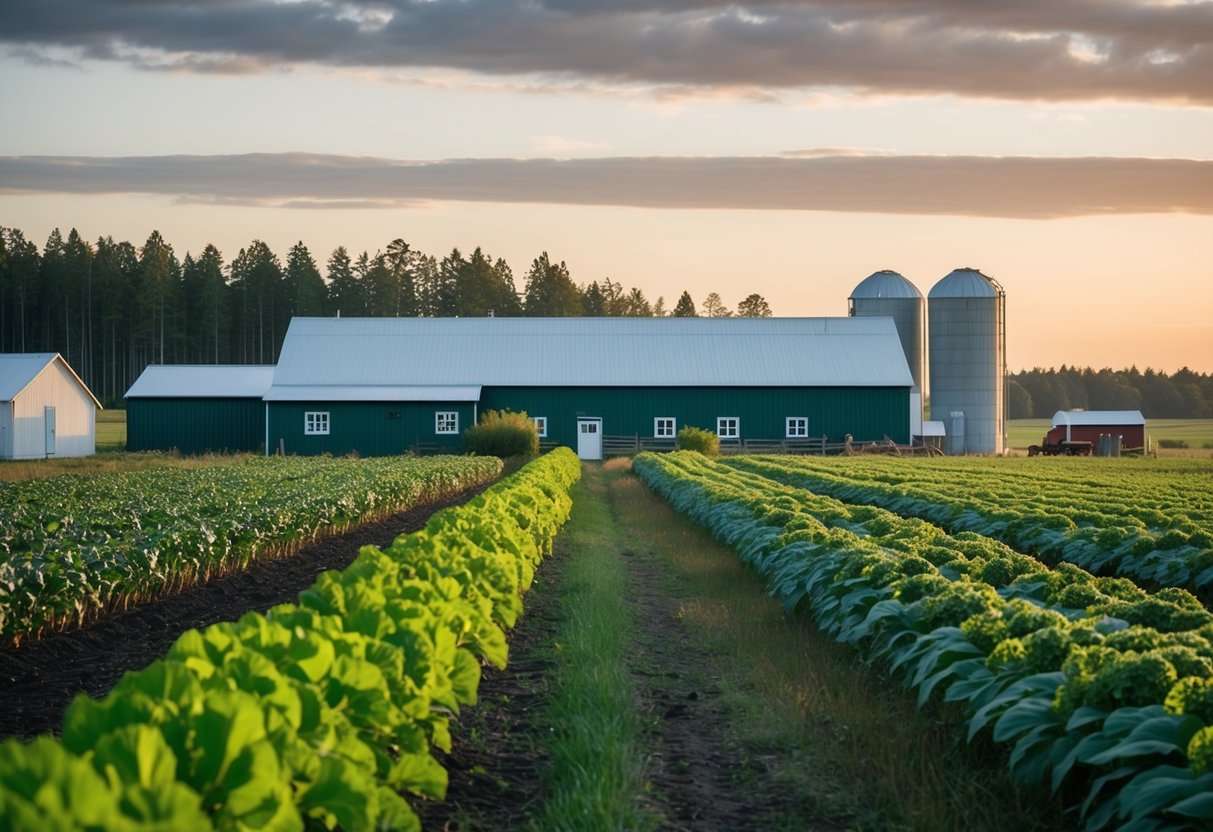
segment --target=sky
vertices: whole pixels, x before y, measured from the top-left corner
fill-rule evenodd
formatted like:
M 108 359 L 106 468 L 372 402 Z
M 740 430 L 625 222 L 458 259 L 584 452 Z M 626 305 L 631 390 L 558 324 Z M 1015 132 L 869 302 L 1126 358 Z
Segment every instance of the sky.
M 1006 289 L 1009 369 L 1071 365 L 1213 371 L 1213 2 L 1134 0 L 789 0 L 763 3 L 669 0 L 3 0 L 0 14 L 0 226 L 17 227 L 40 245 L 54 228 L 140 243 L 156 228 L 182 257 L 213 242 L 229 260 L 256 238 L 280 255 L 302 240 L 322 266 L 337 245 L 374 254 L 397 237 L 438 258 L 477 247 L 510 263 L 518 282 L 541 251 L 566 262 L 576 283 L 610 279 L 672 303 L 684 289 L 698 302 L 715 291 L 731 306 L 755 291 L 781 316 L 846 315 L 849 291 L 873 271 L 893 268 L 924 293 L 955 267 L 979 268 Z

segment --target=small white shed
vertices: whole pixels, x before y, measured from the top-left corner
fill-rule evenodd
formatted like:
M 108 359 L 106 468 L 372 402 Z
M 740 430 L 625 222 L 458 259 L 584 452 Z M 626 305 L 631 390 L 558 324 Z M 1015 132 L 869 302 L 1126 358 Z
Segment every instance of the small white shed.
M 92 455 L 95 451 L 96 412 L 102 406 L 59 353 L 24 353 L 20 354 L 0 354 L 0 459 L 29 459 Z

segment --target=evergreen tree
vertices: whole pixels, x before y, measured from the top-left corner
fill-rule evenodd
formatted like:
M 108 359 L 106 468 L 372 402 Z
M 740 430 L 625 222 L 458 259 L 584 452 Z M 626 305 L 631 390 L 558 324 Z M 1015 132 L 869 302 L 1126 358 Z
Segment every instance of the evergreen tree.
M 264 242 L 255 239 L 247 249 L 242 249 L 232 263 L 231 270 L 235 324 L 240 345 L 239 355 L 242 363 L 265 364 L 276 363 L 279 350 L 289 317 L 284 294 L 284 279 L 280 261 Z
M 397 238 L 389 244 L 384 255 L 384 264 L 391 276 L 391 286 L 394 303 L 385 306 L 394 306 L 394 311 L 389 314 L 399 317 L 416 317 L 420 312 L 417 289 L 414 272 L 414 261 L 417 255 L 403 239 Z
M 653 308 L 646 299 L 642 291 L 638 288 L 633 288 L 623 300 L 623 315 L 631 317 L 651 317 L 654 313 Z
M 688 291 L 684 290 L 679 299 L 671 314 L 672 317 L 698 317 L 695 309 L 695 305 Z
M 301 240 L 289 250 L 285 276 L 286 299 L 290 316 L 316 317 L 327 314 L 327 290 L 314 259 Z
M 327 264 L 328 284 L 328 307 L 337 314 L 353 317 L 363 316 L 367 312 L 363 285 L 356 277 L 347 249 L 343 246 L 339 246 L 331 254 Z
M 563 261 L 558 264 L 552 263 L 546 251 L 534 260 L 527 276 L 525 302 L 525 315 L 532 317 L 573 317 L 582 315 L 582 301 L 580 292 L 571 279 L 568 268 Z

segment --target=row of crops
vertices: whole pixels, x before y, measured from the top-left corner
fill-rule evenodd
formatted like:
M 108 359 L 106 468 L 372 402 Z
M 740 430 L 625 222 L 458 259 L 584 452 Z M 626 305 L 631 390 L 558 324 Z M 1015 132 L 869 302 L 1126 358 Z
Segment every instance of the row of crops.
M 916 689 L 922 702 L 935 695 L 966 707 L 969 738 L 988 731 L 996 742 L 1009 744 L 1012 773 L 1022 782 L 1045 785 L 1070 797 L 1077 819 L 1090 831 L 1115 826 L 1128 830 L 1186 829 L 1213 820 L 1213 615 L 1185 589 L 1170 587 L 1151 592 L 1123 577 L 1098 577 L 1068 562 L 1048 565 L 989 536 L 969 531 L 952 531 L 870 505 L 856 505 L 778 481 L 784 477 L 753 460 L 712 461 L 695 453 L 641 454 L 633 468 L 656 491 L 731 547 L 769 582 L 788 608 L 805 607 L 825 632 L 888 664 Z M 994 493 L 1001 485 L 988 470 L 982 491 Z M 1194 504 L 1191 519 L 1199 520 L 1199 506 Z
M 294 603 L 183 635 L 164 659 L 125 677 L 103 701 L 78 697 L 67 713 L 60 740 L 43 736 L 26 745 L 12 739 L 0 746 L 0 818 L 4 829 L 211 830 L 420 829 L 418 820 L 401 793 L 443 797 L 447 778 L 431 749 L 450 749 L 449 719 L 463 706 L 475 704 L 482 660 L 504 667 L 508 652 L 503 630 L 513 626 L 536 567 L 572 508 L 568 490 L 581 474 L 577 456 L 564 448 L 538 459 L 461 507 L 436 513 L 423 531 L 398 538 L 387 551 L 366 546 L 349 569 L 326 573 Z
M 1101 460 L 1066 460 L 1074 464 L 1042 467 L 1037 460 L 1000 460 L 997 478 L 990 475 L 989 462 L 975 459 L 913 460 L 892 458 L 836 459 L 773 457 L 748 457 L 735 460 L 740 467 L 847 502 L 880 506 L 898 515 L 923 518 L 953 531 L 970 531 L 989 536 L 1052 564 L 1065 561 L 1097 574 L 1121 575 L 1154 587 L 1184 587 L 1208 602 L 1213 600 L 1213 481 L 1207 464 L 1199 460 L 1171 460 L 1161 463 L 1109 466 Z
M 203 468 L 168 468 L 91 476 L 69 476 L 0 484 L 0 643 L 18 642 L 51 629 L 75 625 L 103 611 L 164 595 L 223 573 L 243 569 L 255 558 L 284 554 L 323 535 L 383 515 L 449 496 L 499 476 L 502 462 L 494 458 L 454 457 L 359 459 L 252 457 L 229 465 Z

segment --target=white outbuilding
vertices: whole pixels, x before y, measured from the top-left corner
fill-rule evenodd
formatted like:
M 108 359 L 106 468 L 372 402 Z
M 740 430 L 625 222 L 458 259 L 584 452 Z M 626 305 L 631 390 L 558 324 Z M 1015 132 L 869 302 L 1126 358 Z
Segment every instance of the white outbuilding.
M 102 405 L 59 353 L 23 353 L 19 354 L 0 354 L 0 459 L 32 459 L 91 455 L 95 452 L 96 414 Z

